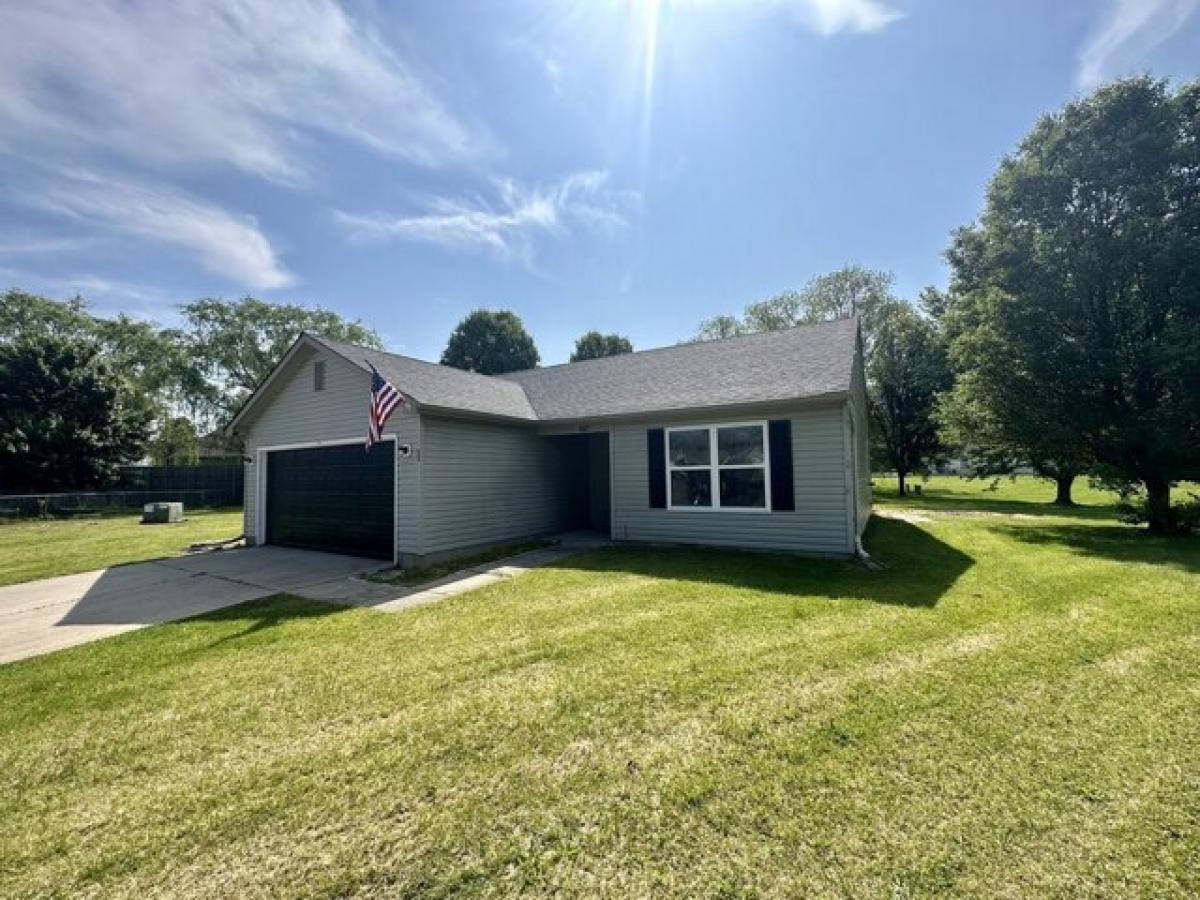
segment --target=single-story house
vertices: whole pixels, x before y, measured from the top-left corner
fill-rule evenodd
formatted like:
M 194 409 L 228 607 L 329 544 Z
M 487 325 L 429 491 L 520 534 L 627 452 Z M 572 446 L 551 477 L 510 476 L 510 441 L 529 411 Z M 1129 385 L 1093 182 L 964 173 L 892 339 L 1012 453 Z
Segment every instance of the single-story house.
M 246 446 L 245 531 L 248 541 L 359 554 L 406 565 L 539 535 L 581 528 L 596 529 L 616 541 L 714 545 L 843 557 L 856 554 L 871 508 L 865 386 L 859 325 L 851 319 L 489 376 L 309 335 L 302 335 L 226 427 Z M 372 365 L 408 399 L 388 420 L 382 442 L 365 450 Z

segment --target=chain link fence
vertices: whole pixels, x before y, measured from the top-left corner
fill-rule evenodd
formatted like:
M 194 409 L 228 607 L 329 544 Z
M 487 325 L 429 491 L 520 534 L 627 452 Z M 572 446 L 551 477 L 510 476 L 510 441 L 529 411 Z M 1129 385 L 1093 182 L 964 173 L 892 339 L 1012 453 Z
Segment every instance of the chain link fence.
M 197 466 L 131 466 L 121 468 L 115 489 L 102 491 L 57 493 L 0 494 L 0 517 L 45 517 L 98 514 L 140 507 L 149 502 L 184 502 L 185 508 L 231 506 L 240 506 L 243 501 L 244 473 L 242 466 L 201 465 Z

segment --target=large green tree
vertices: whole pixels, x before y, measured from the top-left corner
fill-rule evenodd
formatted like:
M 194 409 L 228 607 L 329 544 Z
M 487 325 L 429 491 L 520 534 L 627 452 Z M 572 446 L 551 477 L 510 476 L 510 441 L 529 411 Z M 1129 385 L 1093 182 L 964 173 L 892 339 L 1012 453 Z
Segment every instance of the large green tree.
M 1073 398 L 1063 385 L 1036 368 L 1014 365 L 1007 345 L 989 318 L 1004 300 L 981 291 L 960 298 L 952 295 L 942 322 L 947 335 L 952 368 L 958 372 L 953 388 L 939 398 L 937 414 L 943 440 L 961 449 L 975 474 L 983 476 L 1006 474 L 1028 464 L 1040 476 L 1056 482 L 1056 505 L 1071 505 L 1073 480 L 1095 467 L 1085 438 L 1073 420 Z M 1056 336 L 1049 332 L 1034 333 L 1029 337 L 1046 345 L 1038 358 L 1049 359 Z
M 934 414 L 938 395 L 949 388 L 952 379 L 936 323 L 907 304 L 889 305 L 877 319 L 874 348 L 867 366 L 872 437 L 876 458 L 897 473 L 899 494 L 906 495 L 908 475 L 926 471 L 943 449 Z
M 58 336 L 94 342 L 111 369 L 151 404 L 160 423 L 182 412 L 194 414 L 215 398 L 215 390 L 204 378 L 199 365 L 188 349 L 184 334 L 176 329 L 163 329 L 149 322 L 135 320 L 123 314 L 111 319 L 93 315 L 84 299 L 78 296 L 62 301 L 18 290 L 9 290 L 0 297 L 0 342 L 11 342 L 23 337 Z
M 585 333 L 576 339 L 574 350 L 570 357 L 570 362 L 575 362 L 624 354 L 633 352 L 633 346 L 629 338 L 614 333 L 606 334 L 593 330 Z
M 357 320 L 349 320 L 330 310 L 270 302 L 248 297 L 235 301 L 207 297 L 184 305 L 182 311 L 186 324 L 186 346 L 211 391 L 199 398 L 200 417 L 206 425 L 229 416 L 262 381 L 301 333 L 307 332 L 337 340 L 382 349 L 382 343 L 377 333 Z
M 1102 476 L 1145 491 L 1151 531 L 1170 530 L 1170 483 L 1200 474 L 1200 199 L 1200 81 L 1172 90 L 1166 82 L 1143 76 L 1114 83 L 1041 119 L 991 180 L 981 220 L 957 234 L 950 256 L 957 282 L 950 316 L 954 358 L 973 404 L 1018 447 L 1024 442 L 1018 429 L 1036 431 L 1039 416 L 1076 439 Z
M 105 361 L 102 348 L 92 340 L 72 336 L 36 334 L 0 344 L 0 487 L 9 491 L 55 491 L 103 487 L 110 481 L 118 465 L 136 460 L 143 454 L 153 414 L 153 406 Z
M 492 375 L 532 368 L 539 363 L 540 358 L 533 340 L 526 330 L 520 318 L 512 311 L 479 309 L 472 312 L 457 325 L 450 337 L 441 358 L 442 364 L 487 375 Z

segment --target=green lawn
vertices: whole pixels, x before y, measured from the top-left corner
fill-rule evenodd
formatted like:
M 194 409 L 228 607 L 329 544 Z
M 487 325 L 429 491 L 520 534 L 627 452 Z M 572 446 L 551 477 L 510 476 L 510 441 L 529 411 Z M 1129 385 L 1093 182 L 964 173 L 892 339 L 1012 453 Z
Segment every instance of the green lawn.
M 1051 504 L 1055 496 L 1055 485 L 1051 481 L 1030 476 L 970 479 L 954 476 L 933 476 L 923 479 L 918 476 L 909 478 L 909 486 L 920 486 L 925 499 L 949 502 L 966 501 L 974 505 L 983 504 L 984 508 L 994 504 L 1009 502 L 1043 504 Z M 1081 506 L 1110 508 L 1119 500 L 1115 492 L 1099 490 L 1091 487 L 1086 476 L 1075 479 L 1072 492 L 1074 501 Z M 894 477 L 876 476 L 874 480 L 877 496 L 885 499 L 895 497 L 896 481 Z
M 971 479 L 954 476 L 933 476 L 923 479 L 918 476 L 909 478 L 909 487 L 920 486 L 922 493 L 920 497 L 910 497 L 911 501 L 926 507 L 952 511 L 957 507 L 975 511 L 1006 512 L 1057 516 L 1061 512 L 1052 505 L 1055 494 L 1054 482 L 1030 476 Z M 1078 507 L 1071 515 L 1113 519 L 1118 497 L 1117 493 L 1090 487 L 1087 477 L 1077 477 L 1071 494 Z M 875 497 L 882 501 L 896 499 L 897 484 L 894 477 L 874 476 Z M 1200 485 L 1183 482 L 1172 491 L 1173 500 L 1178 501 L 1200 490 Z
M 111 515 L 95 518 L 45 520 L 33 519 L 0 521 L 0 586 L 38 579 L 87 571 L 125 563 L 177 555 L 191 542 L 236 537 L 242 532 L 242 513 L 240 509 L 190 510 L 184 523 L 141 525 L 140 514 Z
M 1200 880 L 1200 540 L 1155 538 L 1084 511 L 1064 515 L 1021 501 L 961 498 L 952 504 L 927 496 L 909 503 L 884 500 L 870 529 L 866 545 L 885 568 L 698 550 L 620 549 L 591 552 L 486 589 L 395 615 L 281 597 L 0 668 L 0 896 L 506 896 L 511 895 L 736 897 L 1099 896 L 1195 897 Z

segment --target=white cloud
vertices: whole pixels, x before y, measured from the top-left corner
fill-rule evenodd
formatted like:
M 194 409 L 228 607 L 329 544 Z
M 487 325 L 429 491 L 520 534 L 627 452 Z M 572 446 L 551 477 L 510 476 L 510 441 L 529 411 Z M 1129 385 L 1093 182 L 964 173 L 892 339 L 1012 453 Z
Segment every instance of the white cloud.
M 488 249 L 503 259 L 533 260 L 535 239 L 540 235 L 562 234 L 574 227 L 610 232 L 627 224 L 629 211 L 640 201 L 636 192 L 610 190 L 606 171 L 577 172 L 548 188 L 523 188 L 510 178 L 495 181 L 496 198 L 490 201 L 478 196 L 470 199 L 435 198 L 424 212 L 399 216 L 386 213 L 357 214 L 338 211 L 334 217 L 353 237 L 365 240 L 402 240 L 426 242 L 449 248 Z
M 797 3 L 793 0 L 792 5 L 798 6 L 801 14 L 807 16 L 818 32 L 825 35 L 831 35 L 842 31 L 877 32 L 903 16 L 900 12 L 876 0 L 801 0 Z
M 63 253 L 85 249 L 99 243 L 93 238 L 55 237 L 9 237 L 0 239 L 0 256 L 20 256 Z
M 0 3 L 0 146 L 13 150 L 47 148 L 71 154 L 92 147 L 144 163 L 226 165 L 282 182 L 301 181 L 307 173 L 300 153 L 307 130 L 333 135 L 390 155 L 429 165 L 472 155 L 476 149 L 476 136 L 449 112 L 419 75 L 333 0 L 189 0 L 167 3 L 151 0 L 42 0 L 36 3 Z
M 828 36 L 844 31 L 869 33 L 879 31 L 904 16 L 901 12 L 881 0 L 673 0 L 680 4 L 693 3 L 699 5 L 749 6 L 753 5 L 773 7 L 790 10 L 809 27 L 823 35 Z
M 1110 0 L 1106 17 L 1081 50 L 1077 78 L 1081 87 L 1090 88 L 1105 80 L 1137 66 L 1138 61 L 1148 52 L 1174 35 L 1200 7 L 1200 0 Z
M 196 256 L 205 268 L 250 288 L 267 289 L 282 287 L 295 281 L 280 263 L 273 248 L 252 217 L 237 215 L 217 206 L 168 188 L 124 178 L 103 177 L 91 171 L 65 172 L 61 179 L 26 195 L 25 200 L 29 205 L 51 212 L 94 223 L 100 223 L 123 233 L 144 239 L 176 245 Z

